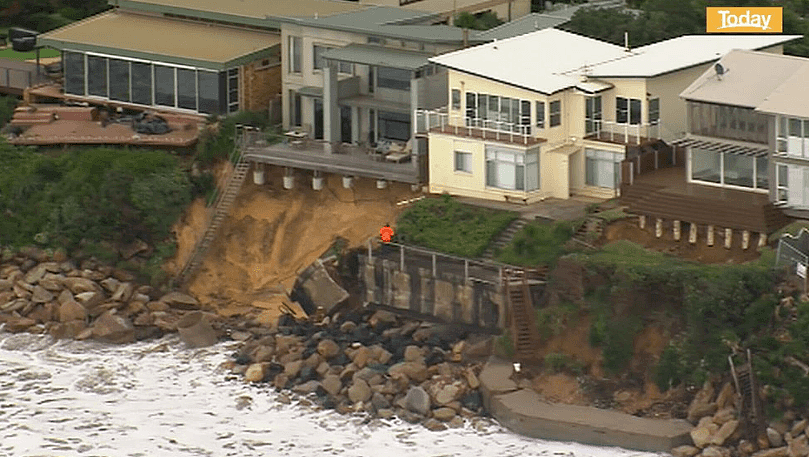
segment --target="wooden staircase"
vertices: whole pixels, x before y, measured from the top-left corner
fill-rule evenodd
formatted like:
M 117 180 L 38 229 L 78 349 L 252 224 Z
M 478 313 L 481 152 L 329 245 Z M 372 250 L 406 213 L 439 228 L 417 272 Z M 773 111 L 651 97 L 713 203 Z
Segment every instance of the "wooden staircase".
M 529 285 L 529 281 L 545 281 L 547 274 L 547 268 L 535 270 L 520 270 L 504 269 L 503 273 L 504 277 L 505 293 L 508 300 L 508 305 L 510 313 L 510 328 L 514 342 L 515 360 L 522 361 L 530 361 L 536 359 L 536 352 L 540 339 L 536 326 L 534 312 Z
M 502 232 L 497 235 L 493 242 L 491 242 L 482 255 L 482 258 L 492 260 L 498 249 L 502 249 L 510 243 L 516 234 L 526 226 L 528 222 L 527 220 L 521 218 L 517 218 L 509 224 Z
M 598 249 L 591 244 L 590 235 L 595 234 L 597 238 L 603 234 L 604 224 L 604 220 L 596 216 L 588 216 L 573 236 L 571 241 L 590 250 Z
M 192 253 L 184 267 L 174 280 L 173 285 L 181 288 L 192 276 L 197 270 L 201 264 L 205 254 L 215 238 L 219 228 L 229 213 L 230 209 L 244 182 L 250 167 L 250 163 L 244 160 L 242 154 L 240 141 L 237 137 L 236 145 L 232 157 L 237 161 L 234 169 L 226 179 L 224 186 L 219 190 L 209 216 L 206 229 L 202 237 L 196 244 Z
M 752 368 L 752 360 L 749 348 L 746 353 L 748 362 L 736 368 L 731 355 L 728 358 L 737 394 L 741 407 L 741 411 L 739 416 L 743 432 L 749 440 L 755 441 L 758 435 L 765 432 L 766 428 L 766 423 L 763 408 L 763 403 L 758 393 L 758 385 L 755 378 L 755 374 Z

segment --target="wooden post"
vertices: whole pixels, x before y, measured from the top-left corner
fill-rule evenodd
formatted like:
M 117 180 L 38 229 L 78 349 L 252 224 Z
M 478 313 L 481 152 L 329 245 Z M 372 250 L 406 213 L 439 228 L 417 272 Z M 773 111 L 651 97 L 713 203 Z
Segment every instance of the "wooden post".
M 681 236 L 681 225 L 679 220 L 674 220 L 673 223 L 673 236 L 675 241 L 679 241 Z
M 435 278 L 436 276 L 436 255 L 434 254 L 432 254 L 432 277 Z
M 707 245 L 712 247 L 714 245 L 714 241 L 715 229 L 713 225 L 708 225 L 707 232 Z
M 730 249 L 732 244 L 732 236 L 733 230 L 730 228 L 725 228 L 725 241 L 724 245 L 726 249 Z
M 640 216 L 639 217 L 639 226 L 641 229 L 645 229 L 646 221 L 646 216 L 642 215 Z
M 760 248 L 766 246 L 767 242 L 767 237 L 766 233 L 761 232 L 760 234 L 759 232 L 759 238 L 758 247 Z
M 662 236 L 662 219 L 658 218 L 656 220 L 655 231 L 655 235 L 658 239 Z
M 465 259 L 464 262 L 464 283 L 465 285 L 468 281 L 469 275 L 469 263 L 468 259 Z
M 749 230 L 744 230 L 742 234 L 742 249 L 744 250 L 748 249 L 749 245 L 750 238 L 750 234 Z
M 372 243 L 369 239 L 368 244 L 368 263 L 371 264 L 373 263 L 372 247 Z
M 694 222 L 690 223 L 689 239 L 689 243 L 691 244 L 695 244 L 697 240 L 697 226 Z

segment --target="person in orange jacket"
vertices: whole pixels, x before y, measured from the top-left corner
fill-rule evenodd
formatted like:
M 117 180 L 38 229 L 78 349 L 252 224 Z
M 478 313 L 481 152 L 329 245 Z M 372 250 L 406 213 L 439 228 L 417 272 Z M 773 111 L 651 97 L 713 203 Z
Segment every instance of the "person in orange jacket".
M 380 229 L 380 233 L 381 239 L 384 242 L 390 242 L 393 235 L 394 235 L 394 232 L 389 223 Z

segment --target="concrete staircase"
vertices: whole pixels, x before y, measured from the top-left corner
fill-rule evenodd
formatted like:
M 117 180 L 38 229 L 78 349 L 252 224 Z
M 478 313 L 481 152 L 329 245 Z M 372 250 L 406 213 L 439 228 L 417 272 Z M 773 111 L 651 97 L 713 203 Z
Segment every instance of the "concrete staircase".
M 492 260 L 498 250 L 502 249 L 510 243 L 516 234 L 528 224 L 527 220 L 518 217 L 518 218 L 513 221 L 501 232 L 497 236 L 487 247 L 482 255 L 483 259 Z

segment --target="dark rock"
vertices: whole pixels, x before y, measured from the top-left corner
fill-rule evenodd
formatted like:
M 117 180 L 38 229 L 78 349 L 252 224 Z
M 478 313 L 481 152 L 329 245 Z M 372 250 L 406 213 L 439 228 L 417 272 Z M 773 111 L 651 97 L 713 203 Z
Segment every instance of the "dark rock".
M 425 363 L 429 366 L 439 364 L 445 360 L 445 353 L 439 348 L 433 348 L 430 352 L 425 359 Z
M 381 409 L 387 409 L 391 407 L 390 403 L 385 397 L 385 396 L 378 392 L 374 392 L 372 396 L 371 401 L 375 409 L 378 411 Z
M 422 388 L 418 386 L 412 386 L 408 391 L 405 400 L 406 409 L 424 416 L 430 411 L 431 403 L 428 393 Z
M 482 406 L 482 399 L 480 394 L 478 390 L 473 390 L 464 396 L 461 400 L 462 405 L 466 408 L 473 411 L 479 411 Z
M 330 360 L 330 364 L 334 366 L 335 365 L 346 365 L 351 362 L 350 361 L 350 360 L 346 354 L 342 352 L 340 352 L 337 356 Z
M 322 404 L 323 408 L 330 409 L 335 409 L 337 405 L 335 398 L 331 396 L 327 396 L 323 401 Z
M 155 326 L 139 326 L 135 328 L 135 336 L 136 340 L 140 341 L 161 338 L 163 335 L 163 331 L 159 328 Z
M 312 367 L 308 366 L 303 366 L 300 371 L 298 376 L 299 382 L 303 383 L 317 379 L 317 374 L 316 370 Z

